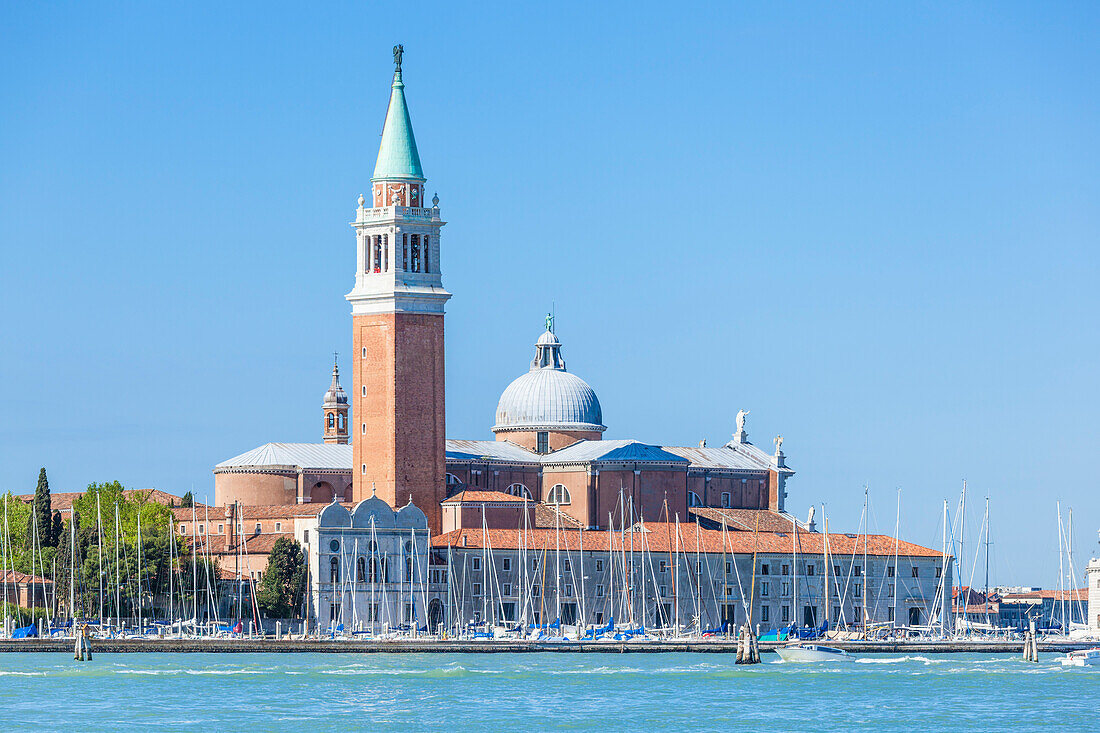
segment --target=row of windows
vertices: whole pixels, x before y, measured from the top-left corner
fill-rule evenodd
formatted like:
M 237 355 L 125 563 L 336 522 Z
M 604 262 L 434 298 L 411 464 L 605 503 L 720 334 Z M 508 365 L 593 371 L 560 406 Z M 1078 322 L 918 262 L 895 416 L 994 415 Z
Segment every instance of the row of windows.
M 402 234 L 402 271 L 418 273 L 422 272 L 427 273 L 431 272 L 430 261 L 430 235 Z M 390 251 L 388 233 L 366 237 L 366 271 L 376 273 L 388 272 L 390 265 Z
M 198 535 L 204 535 L 205 526 L 203 523 L 194 525 Z M 181 523 L 179 526 L 179 532 L 182 536 L 187 534 L 187 524 Z M 262 534 L 262 523 L 256 522 L 254 534 Z M 282 532 L 282 522 L 274 522 L 274 532 Z M 224 534 L 224 524 L 217 524 L 217 534 Z M 244 534 L 243 525 L 238 522 L 237 529 L 238 534 Z

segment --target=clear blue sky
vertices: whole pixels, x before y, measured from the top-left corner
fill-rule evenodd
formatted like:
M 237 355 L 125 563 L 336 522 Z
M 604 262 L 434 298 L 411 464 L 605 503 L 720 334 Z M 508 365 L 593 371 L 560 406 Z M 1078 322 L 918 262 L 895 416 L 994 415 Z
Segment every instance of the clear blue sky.
M 780 432 L 793 468 L 789 504 L 797 515 L 825 501 L 833 529 L 856 530 L 866 484 L 870 486 L 873 529 L 892 532 L 897 488 L 903 489 L 902 536 L 938 548 L 940 504 L 969 480 L 975 507 L 966 534 L 976 537 L 981 496 L 992 496 L 994 581 L 1057 584 L 1056 499 L 1074 508 L 1079 562 L 1094 551 L 1100 516 L 1098 481 L 1100 205 L 1100 7 L 1093 3 L 704 3 L 557 3 L 283 4 L 5 4 L 0 14 L 0 490 L 31 490 L 43 464 L 56 491 L 104 480 L 210 495 L 213 464 L 267 441 L 317 441 L 332 351 L 349 352 L 354 199 L 368 188 L 387 100 L 393 43 L 405 44 L 407 94 L 430 192 L 438 191 L 445 218 L 443 280 L 454 294 L 447 315 L 448 435 L 488 439 L 497 397 L 527 366 L 545 314 L 554 303 L 568 365 L 598 390 L 610 436 L 685 445 L 728 440 L 738 408 L 750 409 L 749 438 L 766 448 Z

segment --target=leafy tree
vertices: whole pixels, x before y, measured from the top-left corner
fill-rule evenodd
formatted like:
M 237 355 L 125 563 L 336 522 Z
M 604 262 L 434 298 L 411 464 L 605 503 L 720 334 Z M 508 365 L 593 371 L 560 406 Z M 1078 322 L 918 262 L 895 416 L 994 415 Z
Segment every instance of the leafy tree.
M 296 616 L 303 597 L 305 582 L 305 566 L 302 548 L 296 540 L 288 537 L 281 537 L 274 543 L 256 600 L 261 611 L 269 618 L 290 618 Z
M 184 508 L 189 508 L 194 506 L 194 500 L 193 495 L 191 491 L 188 491 L 182 496 L 180 506 Z
M 48 547 L 57 546 L 52 536 L 53 531 L 51 499 L 46 470 L 43 466 L 40 472 L 33 502 L 33 511 L 28 520 L 25 542 L 27 548 L 32 549 L 36 538 L 42 547 Z M 37 524 L 37 531 L 34 530 Z

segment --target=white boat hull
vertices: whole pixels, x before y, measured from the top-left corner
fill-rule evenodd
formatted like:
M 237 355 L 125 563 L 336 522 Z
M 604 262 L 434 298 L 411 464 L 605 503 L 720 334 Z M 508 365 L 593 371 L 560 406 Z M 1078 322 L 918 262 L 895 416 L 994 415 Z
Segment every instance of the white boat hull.
M 799 645 L 795 646 L 779 647 L 775 650 L 785 662 L 807 663 L 828 662 L 854 662 L 854 657 L 844 650 L 820 645 Z
M 1071 652 L 1061 659 L 1060 661 L 1063 666 L 1070 666 L 1083 667 L 1100 666 L 1100 649 L 1090 649 L 1079 651 Z

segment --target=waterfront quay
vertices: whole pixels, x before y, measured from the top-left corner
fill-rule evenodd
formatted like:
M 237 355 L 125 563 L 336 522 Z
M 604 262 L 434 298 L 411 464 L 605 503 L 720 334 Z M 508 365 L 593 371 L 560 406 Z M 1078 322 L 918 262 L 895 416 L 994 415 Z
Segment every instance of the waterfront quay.
M 275 639 L 271 638 L 237 639 L 212 638 L 208 639 L 115 639 L 93 640 L 93 653 L 300 653 L 535 653 L 539 652 L 582 653 L 590 652 L 651 653 L 736 653 L 736 640 L 636 642 L 578 642 L 512 641 L 369 640 L 359 641 L 320 639 Z M 851 653 L 921 654 L 986 653 L 1022 654 L 1023 643 L 1018 641 L 942 641 L 876 642 L 856 641 L 829 641 L 830 646 L 843 649 Z M 73 652 L 73 641 L 66 639 L 30 639 L 18 640 L 0 639 L 0 652 Z M 1095 642 L 1039 641 L 1039 652 L 1061 653 L 1090 648 Z M 760 642 L 760 652 L 771 653 L 784 642 Z

